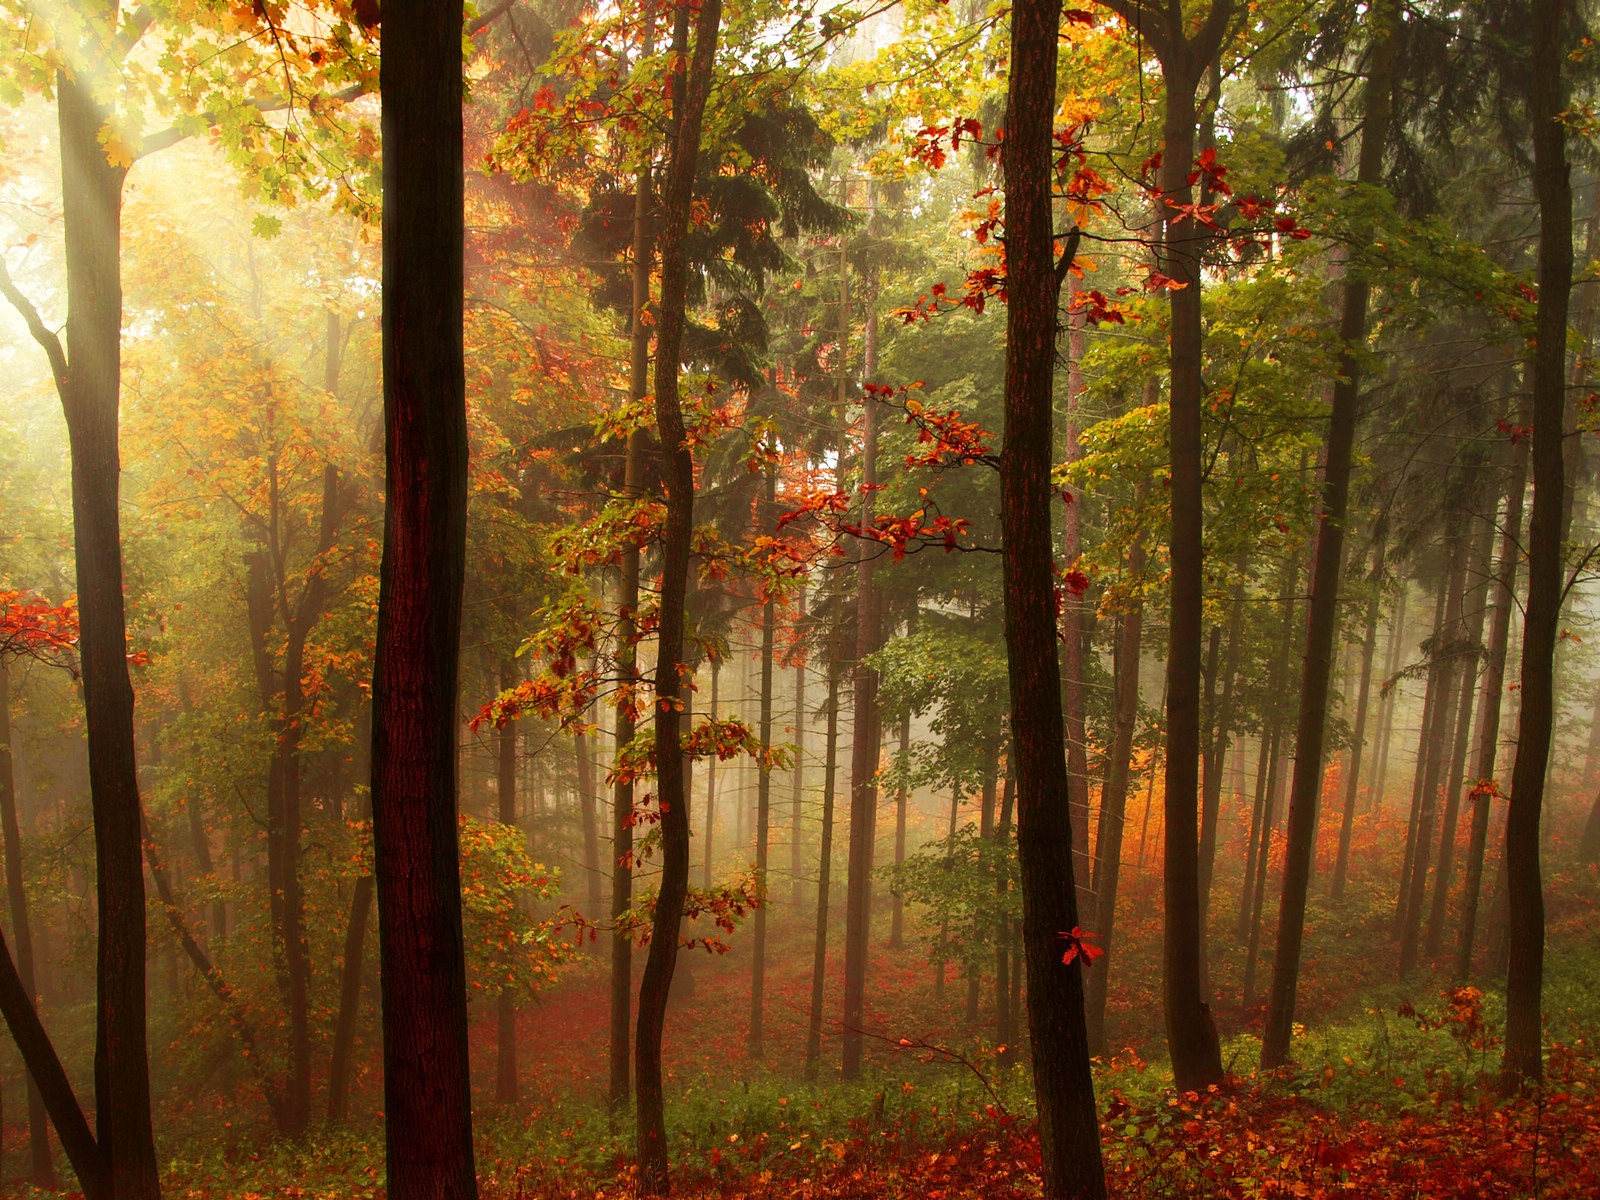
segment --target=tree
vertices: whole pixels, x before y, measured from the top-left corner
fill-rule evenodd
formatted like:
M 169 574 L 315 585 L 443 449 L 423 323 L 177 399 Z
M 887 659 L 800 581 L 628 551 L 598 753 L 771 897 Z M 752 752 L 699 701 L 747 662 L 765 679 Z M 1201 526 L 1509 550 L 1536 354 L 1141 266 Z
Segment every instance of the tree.
M 1512 776 L 1505 845 L 1510 938 L 1505 1049 L 1502 1061 L 1502 1081 L 1507 1087 L 1542 1082 L 1542 985 L 1544 942 L 1544 907 L 1539 856 L 1539 829 L 1554 718 L 1553 670 L 1562 596 L 1562 552 L 1565 475 L 1562 446 L 1565 410 L 1566 338 L 1573 261 L 1571 193 L 1566 147 L 1563 0 L 1532 0 L 1530 29 L 1529 114 L 1532 126 L 1533 179 L 1539 214 L 1538 307 L 1531 387 L 1533 426 L 1531 448 L 1533 491 L 1528 538 L 1529 581 L 1524 612 L 1518 752 Z
M 456 711 L 468 472 L 462 311 L 464 290 L 462 4 L 393 0 L 383 10 L 381 85 L 384 110 L 383 305 L 387 496 L 373 683 L 372 807 L 382 978 L 388 1192 L 399 1200 L 471 1200 L 478 1194 L 473 1154 L 457 817 Z
M 1018 0 L 1011 13 L 1011 58 L 1003 160 L 1006 203 L 1007 338 L 1004 437 L 1000 466 L 1005 614 L 1029 1024 L 1046 1196 L 1103 1198 L 1105 1188 L 1084 1013 L 1083 969 L 1090 964 L 1078 920 L 1061 693 L 1051 530 L 1052 395 L 1061 280 L 1077 249 L 1077 227 L 1067 238 L 1060 268 L 1055 260 L 1052 195 L 1059 0 Z
M 679 396 L 689 267 L 686 247 L 703 121 L 711 86 L 721 19 L 721 0 L 703 0 L 695 16 L 691 62 L 690 5 L 684 0 L 675 6 L 672 45 L 675 67 L 669 79 L 670 115 L 669 156 L 662 187 L 661 282 L 655 372 L 655 401 L 666 497 L 662 550 L 662 582 L 659 612 L 654 724 L 662 864 L 647 960 L 640 985 L 635 1052 L 636 1142 L 641 1190 L 645 1195 L 666 1195 L 669 1187 L 661 1056 L 663 1026 L 677 954 L 689 873 L 689 817 L 681 732 L 682 661 L 694 500 L 694 464 Z

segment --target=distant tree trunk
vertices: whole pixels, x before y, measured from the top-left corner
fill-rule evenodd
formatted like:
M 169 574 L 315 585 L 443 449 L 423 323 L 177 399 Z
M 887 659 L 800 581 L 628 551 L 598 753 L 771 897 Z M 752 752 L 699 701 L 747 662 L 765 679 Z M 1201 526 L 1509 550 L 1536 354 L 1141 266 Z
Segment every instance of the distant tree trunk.
M 1440 676 L 1437 662 L 1430 661 L 1424 695 L 1419 728 L 1406 840 L 1397 892 L 1395 921 L 1397 933 L 1403 931 L 1409 899 L 1408 882 L 1411 876 L 1424 801 L 1436 705 L 1440 703 L 1439 688 Z M 1448 594 L 1448 574 L 1439 578 L 1431 633 L 1426 646 L 1437 647 L 1444 637 L 1445 606 Z
M 1116 906 L 1133 742 L 1137 727 L 1142 628 L 1142 601 L 1135 595 L 1121 615 L 1113 662 L 1113 738 L 1102 795 L 1096 846 L 1096 872 L 1093 889 L 1096 899 L 1096 930 L 1106 954 L 1088 974 L 1086 1019 L 1090 1054 L 1103 1055 L 1107 1046 L 1105 1017 L 1110 971 L 1114 959 Z M 1127 577 L 1135 581 L 1143 574 L 1145 554 L 1142 542 L 1136 542 L 1129 555 Z
M 1566 150 L 1565 97 L 1562 64 L 1564 49 L 1561 0 L 1533 0 L 1530 115 L 1533 123 L 1534 184 L 1539 206 L 1539 300 L 1532 383 L 1533 425 L 1531 453 L 1534 491 L 1528 539 L 1529 581 L 1524 620 L 1518 750 L 1508 810 L 1505 858 L 1507 866 L 1509 946 L 1506 1029 L 1501 1079 L 1509 1087 L 1542 1082 L 1542 974 L 1545 930 L 1539 847 L 1539 829 L 1553 721 L 1552 675 L 1561 604 L 1564 472 L 1563 445 L 1566 328 L 1572 276 L 1571 193 Z
M 497 1060 L 495 1100 L 500 1104 L 514 1104 L 519 1097 L 516 1021 L 516 995 L 510 987 L 502 985 L 497 996 Z M 515 830 L 517 822 L 516 763 L 516 722 L 506 722 L 497 732 L 497 772 L 496 776 L 498 815 L 500 822 Z M 503 691 L 514 687 L 518 681 L 515 661 L 507 660 L 500 664 L 500 685 Z M 578 785 L 580 804 L 586 799 L 592 809 L 592 798 L 588 797 L 580 766 Z M 582 745 L 574 741 L 575 753 L 582 759 Z
M 1383 686 L 1390 689 L 1381 697 L 1377 751 L 1374 757 L 1374 768 L 1369 780 L 1369 811 L 1374 814 L 1381 813 L 1386 783 L 1397 693 L 1391 685 L 1398 670 L 1403 647 L 1406 612 L 1409 588 L 1402 582 L 1395 614 L 1388 633 Z
M 586 883 L 586 907 L 597 918 L 604 904 L 603 876 L 600 852 L 600 805 L 596 783 L 592 739 L 588 733 L 578 733 L 573 740 L 583 844 L 583 864 Z
M 340 1000 L 335 1026 L 329 1075 L 327 1124 L 331 1127 L 341 1126 L 348 1113 L 348 1097 L 356 1026 L 363 980 L 364 943 L 375 883 L 371 875 L 362 875 L 355 883 L 347 926 L 341 975 Z
M 1002 868 L 996 871 L 995 980 L 996 1051 L 998 1060 L 1008 1065 L 1016 1059 L 1015 1048 L 1016 1032 L 1013 1025 L 1014 1015 L 1009 1005 L 1011 988 L 1010 971 L 1011 949 L 1009 933 L 1011 924 L 1006 912 L 1010 883 L 1008 873 Z M 1001 806 L 994 837 L 1003 854 L 1012 838 L 1015 791 L 1015 776 L 1009 762 L 1002 790 Z
M 774 647 L 776 625 L 775 602 L 770 592 L 764 590 L 761 617 L 761 662 L 758 731 L 758 739 L 764 752 L 771 746 L 773 719 Z M 763 1051 L 763 1017 L 768 905 L 764 902 L 755 910 L 752 961 L 752 977 L 747 1052 L 753 1058 L 761 1058 Z M 771 818 L 771 768 L 764 757 L 759 764 L 757 803 L 755 873 L 758 889 L 765 893 L 769 886 L 769 849 Z M 766 476 L 764 514 L 775 521 L 776 472 L 770 468 Z
M 705 812 L 704 841 L 703 886 L 708 889 L 712 886 L 712 874 L 715 822 L 715 790 L 717 758 L 713 756 L 708 760 Z M 712 720 L 720 720 L 719 694 L 720 656 L 711 655 L 711 697 L 709 710 Z
M 1331 895 L 1335 904 L 1342 902 L 1348 877 L 1348 863 L 1357 803 L 1369 706 L 1373 662 L 1375 653 L 1386 549 L 1387 523 L 1381 519 L 1374 533 L 1373 564 L 1368 578 L 1371 591 L 1368 600 L 1361 660 L 1359 689 L 1346 784 L 1337 855 L 1331 886 Z
M 899 721 L 897 759 L 899 770 L 895 800 L 896 824 L 895 829 L 894 866 L 899 869 L 905 861 L 907 845 L 907 827 L 910 786 L 909 782 L 910 762 L 910 712 L 903 712 Z M 904 947 L 904 905 L 900 891 L 894 890 L 889 948 L 898 951 Z
M 1230 748 L 1235 718 L 1235 689 L 1241 651 L 1244 590 L 1242 583 L 1235 585 L 1230 605 L 1226 655 L 1223 662 L 1219 698 L 1211 713 L 1208 729 L 1210 743 L 1202 774 L 1201 877 L 1202 928 L 1207 928 L 1214 872 L 1221 791 L 1225 765 Z M 1248 559 L 1242 554 L 1235 566 L 1241 577 L 1248 567 Z
M 994 831 L 996 803 L 999 786 L 1001 744 L 999 738 L 995 737 L 984 744 L 978 832 L 981 841 L 991 841 Z M 981 997 L 981 967 L 975 960 L 967 964 L 968 989 L 966 1019 L 969 1028 L 976 1029 L 979 1020 Z M 980 928 L 984 925 L 980 917 L 978 923 Z
M 1456 650 L 1461 641 L 1462 591 L 1465 574 L 1465 545 L 1458 526 L 1447 535 L 1451 544 L 1449 577 L 1445 583 L 1446 603 L 1441 635 L 1431 650 L 1437 670 L 1437 694 L 1426 733 L 1428 745 L 1418 817 L 1409 873 L 1403 881 L 1405 893 L 1400 932 L 1399 973 L 1403 980 L 1416 968 L 1421 939 L 1421 921 L 1435 823 L 1439 813 L 1439 795 L 1446 747 L 1458 697 L 1458 682 L 1463 674 Z
M 1461 663 L 1457 715 L 1450 766 L 1444 780 L 1446 806 L 1442 823 L 1438 857 L 1434 874 L 1434 887 L 1425 940 L 1425 954 L 1430 959 L 1437 957 L 1441 952 L 1453 871 L 1457 829 L 1474 704 L 1476 665 L 1482 642 L 1495 527 L 1492 512 L 1481 521 L 1472 549 L 1468 571 L 1472 582 L 1467 596 L 1465 642 L 1471 653 Z
M 383 100 L 383 382 L 385 399 L 387 497 L 373 684 L 372 806 L 383 1006 L 385 1121 L 389 1196 L 394 1200 L 470 1200 L 477 1195 L 473 1150 L 457 820 L 458 653 L 464 575 L 468 456 L 462 316 L 464 228 L 462 5 L 390 0 L 383 10 L 381 84 Z
M 797 655 L 795 666 L 794 721 L 794 764 L 791 773 L 791 827 L 790 850 L 791 904 L 795 917 L 799 917 L 803 901 L 803 777 L 806 712 L 805 706 L 806 686 L 806 661 Z M 797 629 L 803 624 L 806 610 L 805 589 L 803 585 L 798 595 L 795 620 Z
M 837 665 L 829 665 L 826 710 L 825 757 L 812 972 L 804 1075 L 808 1081 L 815 1081 L 819 1070 L 823 1015 L 823 993 L 825 985 L 835 804 L 839 702 L 839 682 Z
M 657 318 L 655 396 L 665 501 L 655 694 L 655 746 L 662 861 L 649 948 L 640 988 L 635 1050 L 636 1132 L 640 1193 L 649 1196 L 667 1195 L 669 1183 L 662 1072 L 662 1037 L 688 886 L 690 826 L 686 800 L 679 705 L 693 516 L 694 468 L 679 399 L 688 274 L 687 242 L 704 112 L 711 85 L 721 18 L 721 0 L 703 0 L 696 15 L 691 63 L 689 2 L 681 0 L 674 9 L 673 70 L 669 78 L 670 119 L 669 156 L 662 196 L 661 236 L 661 295 Z
M 850 790 L 850 833 L 847 875 L 844 994 L 842 1032 L 842 1077 L 848 1081 L 859 1077 L 863 1050 L 865 981 L 870 940 L 871 887 L 878 796 L 876 779 L 881 739 L 878 693 L 879 673 L 866 661 L 880 646 L 881 607 L 874 583 L 874 557 L 858 546 L 857 571 L 858 604 Z M 873 490 L 876 483 L 877 425 L 876 405 L 869 395 L 863 405 L 862 492 L 862 527 L 872 524 Z
M 1339 333 L 1340 355 L 1332 395 L 1312 576 L 1289 806 L 1284 878 L 1272 983 L 1263 1040 L 1262 1067 L 1270 1070 L 1288 1061 L 1297 993 L 1304 926 L 1322 781 L 1330 676 L 1337 617 L 1354 440 L 1359 414 L 1361 360 L 1356 349 L 1366 342 L 1368 285 L 1352 271 L 1344 281 Z M 1387 0 L 1369 11 L 1371 58 L 1364 98 L 1357 184 L 1374 186 L 1381 181 L 1384 152 L 1388 137 L 1395 44 L 1399 21 L 1398 0 Z
M 26 895 L 15 789 L 13 749 L 9 710 L 10 695 L 9 664 L 0 654 L 0 826 L 3 830 L 7 893 L 15 944 L 16 971 L 32 1003 L 38 1003 L 33 944 Z M 32 1073 L 27 1072 L 27 1100 L 30 1149 L 30 1179 L 37 1188 L 55 1188 L 55 1172 L 48 1139 L 48 1118 L 41 1093 Z
M 1011 721 L 1011 757 L 1016 774 L 1017 832 L 1027 976 L 1027 1003 L 1044 1193 L 1048 1200 L 1104 1198 L 1106 1187 L 1084 1017 L 1083 962 L 1063 963 L 1063 934 L 1074 938 L 1079 921 L 1057 634 L 1056 597 L 1051 527 L 1052 399 L 1061 278 L 1054 249 L 1051 192 L 1060 0 L 1016 0 L 1011 13 L 1011 57 L 1003 158 L 1008 274 L 1004 439 L 1000 459 L 1002 570 Z M 1075 229 L 1062 252 L 1069 264 L 1079 240 Z M 1069 625 L 1069 642 L 1079 633 Z
M 1086 640 L 1081 633 L 1088 607 L 1083 597 L 1068 591 L 1062 597 L 1061 671 L 1062 675 L 1064 733 L 1067 743 L 1067 796 L 1075 856 L 1074 869 L 1080 914 L 1087 918 L 1092 911 L 1091 879 L 1093 874 L 1088 834 L 1089 780 L 1085 710 L 1083 689 Z M 1085 347 L 1083 315 L 1068 313 L 1068 371 L 1063 462 L 1069 466 L 1080 457 L 1076 411 L 1083 386 L 1081 365 Z M 1073 569 L 1082 553 L 1081 497 L 1063 490 L 1062 559 L 1065 569 Z
M 945 989 L 948 963 L 944 956 L 949 943 L 949 919 L 947 914 L 941 919 L 938 941 L 939 957 L 936 966 L 934 985 L 934 995 L 937 1000 L 943 999 Z M 962 791 L 958 782 L 952 788 L 947 835 L 947 845 L 953 847 L 957 830 Z M 944 869 L 948 872 L 954 868 L 953 851 L 945 857 Z

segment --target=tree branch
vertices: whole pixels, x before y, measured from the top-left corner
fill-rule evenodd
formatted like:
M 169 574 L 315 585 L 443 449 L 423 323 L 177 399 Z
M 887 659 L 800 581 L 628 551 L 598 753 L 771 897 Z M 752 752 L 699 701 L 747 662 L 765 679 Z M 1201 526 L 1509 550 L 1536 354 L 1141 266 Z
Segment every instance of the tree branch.
M 14 284 L 3 257 L 0 255 L 0 291 L 24 319 L 33 338 L 44 350 L 49 360 L 54 380 L 58 390 L 65 388 L 68 372 L 68 363 L 59 337 L 44 324 L 36 308 Z
M 136 161 L 174 145 L 191 135 L 186 130 L 174 125 L 143 138 L 133 156 Z M 245 106 L 255 109 L 262 114 L 288 110 L 294 102 L 288 98 L 249 100 Z M 346 104 L 374 90 L 365 83 L 356 83 L 332 94 L 330 99 Z M 209 125 L 216 125 L 220 116 L 214 109 L 197 115 Z

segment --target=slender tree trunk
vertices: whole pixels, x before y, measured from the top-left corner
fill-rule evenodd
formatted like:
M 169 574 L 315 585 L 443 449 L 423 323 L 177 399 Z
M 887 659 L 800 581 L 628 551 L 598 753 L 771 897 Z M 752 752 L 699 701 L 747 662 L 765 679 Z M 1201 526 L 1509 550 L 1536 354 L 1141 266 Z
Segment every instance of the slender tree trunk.
M 1397 932 L 1403 929 L 1409 897 L 1408 886 L 1417 845 L 1417 838 L 1424 801 L 1429 757 L 1431 750 L 1430 735 L 1433 729 L 1435 707 L 1440 701 L 1438 687 L 1440 678 L 1436 663 L 1430 663 L 1418 732 L 1418 742 L 1413 775 L 1412 793 L 1402 867 L 1398 883 L 1395 920 Z M 1443 576 L 1439 580 L 1433 620 L 1428 646 L 1437 646 L 1443 638 L 1445 606 L 1448 590 L 1448 578 Z
M 496 1103 L 513 1105 L 519 1097 L 515 991 L 503 985 L 497 995 L 497 1012 Z M 498 731 L 496 787 L 499 821 L 515 830 L 517 822 L 516 762 L 516 722 L 506 722 Z M 516 663 L 507 659 L 500 664 L 500 686 L 504 690 L 514 687 L 517 681 Z M 580 805 L 587 799 L 590 809 L 594 803 L 588 794 L 581 766 L 583 746 L 575 740 L 574 749 L 580 763 L 578 785 Z
M 803 776 L 806 715 L 806 661 L 797 655 L 795 667 L 794 720 L 794 764 L 791 773 L 791 831 L 790 846 L 791 906 L 796 919 L 800 916 L 803 900 Z M 796 628 L 803 626 L 806 608 L 805 589 L 803 585 L 797 597 Z
M 1011 13 L 1011 59 L 1003 157 L 1008 274 L 1004 441 L 1000 460 L 1002 570 L 1024 933 L 1028 1012 L 1044 1192 L 1048 1200 L 1101 1200 L 1106 1189 L 1085 1025 L 1082 961 L 1063 962 L 1062 933 L 1074 938 L 1079 923 L 1069 782 L 1062 708 L 1051 526 L 1052 391 L 1061 280 L 1054 249 L 1051 192 L 1060 0 L 1016 0 Z M 1075 230 L 1062 253 L 1070 262 L 1079 241 Z M 1069 642 L 1079 633 L 1069 625 Z
M 1395 615 L 1389 631 L 1385 660 L 1383 686 L 1390 689 L 1383 695 L 1380 706 L 1378 743 L 1373 772 L 1369 780 L 1369 811 L 1375 815 L 1381 813 L 1387 780 L 1388 764 L 1398 692 L 1391 685 L 1399 668 L 1400 658 L 1403 648 L 1405 619 L 1409 588 L 1402 582 Z
M 1398 972 L 1404 980 L 1416 966 L 1420 947 L 1422 913 L 1444 762 L 1444 753 L 1458 696 L 1458 680 L 1462 674 L 1455 650 L 1461 640 L 1461 594 L 1465 573 L 1465 549 L 1458 529 L 1451 534 L 1450 571 L 1445 586 L 1447 596 L 1442 635 L 1433 648 L 1438 673 L 1437 695 L 1426 733 L 1428 745 L 1421 798 L 1409 874 L 1402 883 L 1406 890 L 1402 917 Z
M 843 1058 L 842 1077 L 848 1081 L 859 1077 L 863 1050 L 865 985 L 870 935 L 871 885 L 878 797 L 876 779 L 881 739 L 877 671 L 865 661 L 880 647 L 881 606 L 875 590 L 873 556 L 858 547 L 856 664 L 854 670 L 854 726 L 851 761 L 850 837 L 847 876 L 844 991 L 842 1041 Z M 877 415 L 875 402 L 869 395 L 863 404 L 862 491 L 862 527 L 872 524 L 873 488 L 877 482 Z M 872 308 L 868 305 L 870 332 Z
M 820 1059 L 823 1016 L 823 991 L 825 986 L 835 805 L 839 702 L 839 682 L 837 666 L 829 665 L 826 713 L 825 757 L 815 926 L 811 986 L 804 1074 L 807 1081 L 814 1081 L 818 1075 Z
M 1002 864 L 1012 836 L 1015 794 L 1015 776 L 1009 761 L 1002 791 L 1000 811 L 994 837 L 1000 852 L 996 874 L 995 963 L 995 1043 L 998 1061 L 1008 1065 L 1015 1060 L 1015 1030 L 1013 1026 L 1013 1014 L 1009 1006 L 1011 948 L 1009 934 L 1011 923 L 1006 913 L 1010 882 L 1009 875 Z
M 1297 993 L 1304 926 L 1323 770 L 1330 673 L 1336 627 L 1349 488 L 1360 395 L 1360 360 L 1356 349 L 1366 341 L 1368 286 L 1352 269 L 1345 278 L 1340 319 L 1340 361 L 1333 391 L 1315 548 L 1289 807 L 1285 867 L 1273 976 L 1262 1049 L 1262 1068 L 1273 1069 L 1288 1060 Z M 1396 31 L 1399 23 L 1398 0 L 1388 0 L 1369 11 L 1371 62 L 1363 104 L 1362 138 L 1357 171 L 1357 184 L 1372 185 L 1380 182 L 1389 122 Z
M 996 803 L 999 786 L 1001 745 L 997 736 L 984 744 L 979 814 L 979 837 L 982 842 L 992 840 L 994 832 Z M 981 997 L 981 966 L 975 960 L 967 965 L 968 988 L 966 1021 L 969 1028 L 976 1030 L 979 1021 Z M 976 923 L 980 932 L 984 923 L 980 917 Z
M 1529 581 L 1524 617 L 1518 750 L 1509 802 L 1506 837 L 1509 946 L 1506 1029 L 1501 1078 L 1508 1087 L 1542 1082 L 1542 976 L 1545 929 L 1539 846 L 1539 829 L 1554 716 L 1552 678 L 1562 595 L 1562 508 L 1565 485 L 1563 464 L 1565 349 L 1572 271 L 1571 193 L 1566 151 L 1565 88 L 1561 70 L 1564 53 L 1561 0 L 1533 0 L 1530 116 L 1533 124 L 1534 183 L 1539 205 L 1539 301 L 1532 381 L 1533 427 L 1531 454 L 1534 489 L 1528 539 Z
M 462 5 L 390 0 L 383 12 L 381 77 L 384 142 L 383 333 L 387 498 L 373 685 L 372 801 L 382 989 L 388 1195 L 394 1200 L 472 1200 L 477 1194 L 473 1147 L 457 823 L 458 656 L 464 575 L 468 456 L 462 325 L 463 263 Z
M 768 905 L 764 902 L 755 910 L 752 961 L 752 982 L 747 1043 L 747 1053 L 753 1058 L 761 1058 L 763 1051 L 763 1021 Z M 764 752 L 770 747 L 772 739 L 775 623 L 775 602 L 769 591 L 763 595 L 761 622 L 761 662 L 758 737 Z M 765 895 L 769 886 L 769 850 L 771 815 L 771 768 L 764 757 L 759 764 L 756 831 L 755 874 L 758 890 Z M 772 519 L 775 509 L 776 473 L 769 468 L 765 484 L 765 514 Z
M 1087 1023 L 1089 1051 L 1094 1055 L 1103 1055 L 1107 1047 L 1105 1017 L 1110 971 L 1114 959 L 1116 907 L 1132 750 L 1137 725 L 1142 628 L 1142 601 L 1135 595 L 1122 615 L 1114 652 L 1114 695 L 1113 738 L 1102 795 L 1096 846 L 1096 874 L 1094 884 L 1097 930 L 1105 955 L 1087 977 Z M 1137 541 L 1129 556 L 1127 576 L 1135 581 L 1143 574 L 1145 551 Z
M 633 779 L 623 774 L 614 784 L 612 834 L 611 954 L 608 1101 L 614 1111 L 627 1104 L 631 1091 L 630 1041 L 632 1036 L 632 936 L 622 927 L 632 906 L 634 791 Z M 631 277 L 630 340 L 630 395 L 634 404 L 642 404 L 649 391 L 651 324 L 647 313 L 654 253 L 651 164 L 648 153 L 641 158 L 636 175 Z M 617 652 L 619 674 L 632 685 L 638 682 L 636 613 L 639 603 L 639 547 L 630 544 L 621 552 Z M 623 492 L 632 500 L 643 490 L 646 437 L 644 429 L 632 429 L 627 437 Z M 634 709 L 625 703 L 616 710 L 615 737 L 619 754 L 634 738 L 638 722 Z M 648 56 L 653 49 L 654 25 L 646 14 L 640 55 Z
M 1348 874 L 1348 863 L 1357 803 L 1369 706 L 1372 670 L 1376 646 L 1379 611 L 1381 603 L 1387 532 L 1386 522 L 1381 521 L 1374 535 L 1373 563 L 1369 577 L 1371 592 L 1368 601 L 1362 651 L 1359 688 L 1336 862 L 1331 885 L 1332 900 L 1337 904 L 1343 901 Z
M 661 1055 L 663 1027 L 677 954 L 689 873 L 689 827 L 681 737 L 680 695 L 694 500 L 694 468 L 679 399 L 688 274 L 687 242 L 704 111 L 710 90 L 721 19 L 721 0 L 703 0 L 694 18 L 694 43 L 690 62 L 690 4 L 681 0 L 674 10 L 673 59 L 676 65 L 670 77 L 671 125 L 668 163 L 662 196 L 661 299 L 657 317 L 655 393 L 666 507 L 662 545 L 662 568 L 655 689 L 655 745 L 662 862 L 648 955 L 640 987 L 635 1053 L 636 1131 L 640 1192 L 650 1196 L 667 1195 L 669 1184 Z
M 363 981 L 364 946 L 375 882 L 370 874 L 356 879 L 347 926 L 341 975 L 340 1000 L 335 1026 L 329 1075 L 327 1124 L 331 1127 L 339 1127 L 347 1117 L 350 1076 L 353 1060 L 354 1040 Z
M 705 814 L 703 878 L 703 887 L 709 889 L 712 884 L 715 820 L 715 790 L 717 758 L 713 756 L 708 760 Z M 709 712 L 713 720 L 719 720 L 719 690 L 720 658 L 714 655 L 711 659 L 711 698 Z
M 10 689 L 8 662 L 0 654 L 0 826 L 3 830 L 7 893 L 12 925 L 18 977 L 31 1000 L 37 1004 L 38 991 L 34 967 L 34 951 L 26 894 L 14 778 L 14 762 L 9 709 Z M 27 1074 L 27 1101 L 30 1154 L 30 1179 L 37 1188 L 50 1189 L 55 1187 L 55 1171 L 48 1138 L 48 1117 L 39 1087 L 30 1070 Z
M 1469 569 L 1471 584 L 1466 603 L 1466 642 L 1471 654 L 1461 660 L 1457 720 L 1449 769 L 1444 781 L 1446 803 L 1434 876 L 1434 889 L 1425 939 L 1425 954 L 1430 960 L 1441 953 L 1454 865 L 1456 836 L 1473 710 L 1477 661 L 1482 642 L 1493 546 L 1494 523 L 1492 513 L 1482 521 L 1472 549 Z
M 909 782 L 910 760 L 910 711 L 901 714 L 898 733 L 898 755 L 899 772 L 895 801 L 896 820 L 894 854 L 894 864 L 897 869 L 903 865 L 906 855 L 907 828 L 910 786 Z M 898 951 L 904 947 L 904 908 L 902 895 L 896 890 L 893 895 L 889 948 Z

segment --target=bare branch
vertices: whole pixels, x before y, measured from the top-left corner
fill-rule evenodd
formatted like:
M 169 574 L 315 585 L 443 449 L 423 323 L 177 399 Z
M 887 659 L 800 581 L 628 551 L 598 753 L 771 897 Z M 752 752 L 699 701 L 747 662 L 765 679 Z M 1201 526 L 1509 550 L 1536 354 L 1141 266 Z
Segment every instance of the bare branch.
M 35 306 L 16 286 L 10 275 L 4 258 L 0 255 L 0 290 L 25 321 L 32 337 L 44 350 L 49 360 L 54 380 L 58 391 L 66 386 L 68 374 L 68 362 L 59 336 L 44 324 Z

